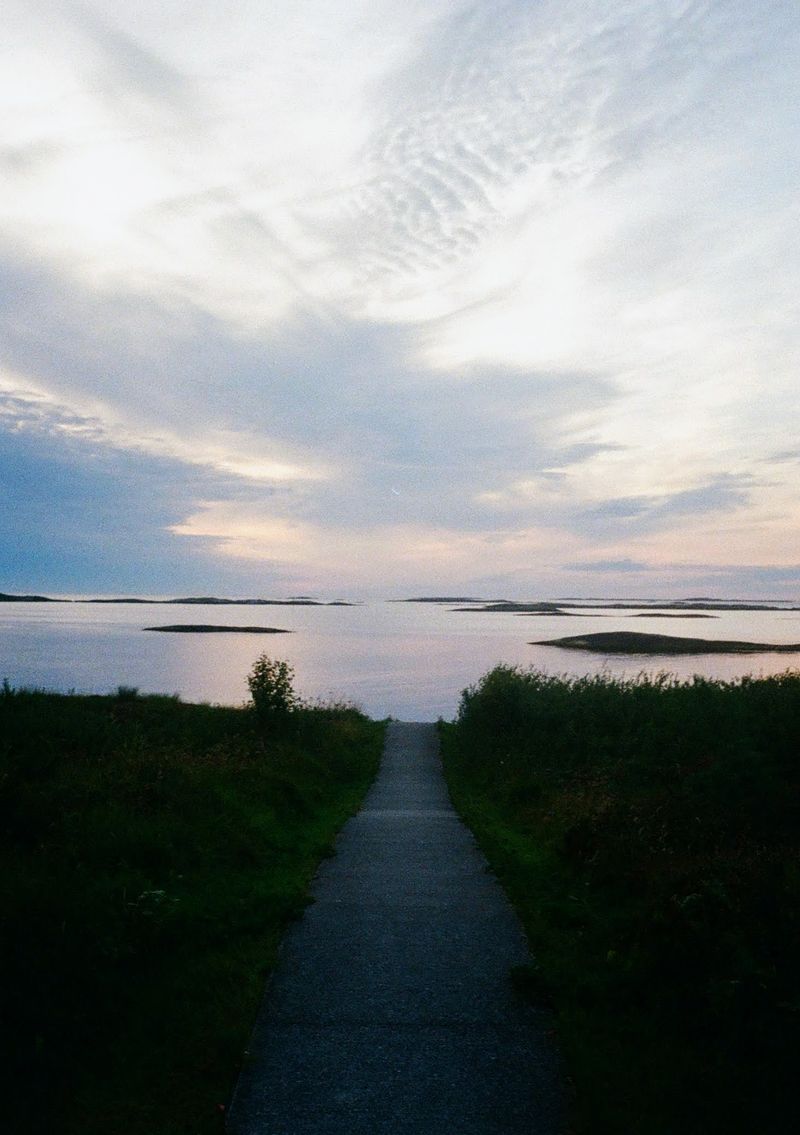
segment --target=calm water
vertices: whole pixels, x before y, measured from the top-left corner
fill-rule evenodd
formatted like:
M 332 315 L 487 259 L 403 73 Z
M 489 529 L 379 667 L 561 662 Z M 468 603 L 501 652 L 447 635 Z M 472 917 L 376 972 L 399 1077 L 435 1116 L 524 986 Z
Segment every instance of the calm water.
M 110 692 L 120 685 L 135 686 L 143 692 L 179 693 L 184 700 L 237 704 L 247 699 L 246 674 L 262 651 L 287 660 L 295 667 L 297 691 L 307 698 L 337 697 L 355 701 L 372 716 L 424 720 L 455 716 L 460 692 L 498 662 L 536 666 L 551 673 L 592 674 L 604 669 L 615 675 L 666 670 L 687 678 L 696 673 L 728 679 L 745 674 L 769 674 L 800 667 L 800 654 L 673 657 L 600 656 L 528 644 L 532 641 L 600 631 L 631 630 L 695 637 L 782 643 L 800 643 L 800 611 L 719 612 L 717 619 L 631 618 L 632 612 L 615 612 L 599 606 L 587 616 L 527 617 L 507 613 L 453 612 L 449 606 L 373 601 L 358 607 L 225 607 L 192 605 L 0 604 L 0 680 L 6 677 L 13 686 L 37 686 L 59 691 Z M 142 627 L 177 623 L 281 626 L 296 633 L 281 636 L 145 634 Z

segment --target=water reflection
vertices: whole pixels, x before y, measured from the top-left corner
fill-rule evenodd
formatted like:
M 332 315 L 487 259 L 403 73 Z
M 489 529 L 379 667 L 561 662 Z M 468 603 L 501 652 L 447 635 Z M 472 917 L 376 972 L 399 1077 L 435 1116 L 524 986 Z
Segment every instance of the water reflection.
M 245 678 L 257 656 L 264 651 L 289 661 L 295 667 L 298 689 L 305 697 L 352 699 L 373 715 L 428 720 L 455 715 L 460 692 L 498 662 L 535 666 L 551 673 L 592 674 L 603 671 L 624 676 L 665 670 L 686 678 L 698 673 L 727 680 L 746 674 L 769 674 L 800 666 L 800 655 L 640 657 L 592 655 L 532 644 L 541 640 L 599 631 L 634 630 L 694 637 L 788 643 L 800 640 L 800 616 L 794 612 L 720 612 L 718 619 L 632 618 L 630 613 L 599 609 L 588 615 L 528 617 L 507 613 L 459 612 L 432 605 L 375 602 L 356 607 L 222 607 L 138 605 L 0 605 L 0 676 L 15 685 L 104 693 L 121 685 L 136 686 L 143 692 L 179 693 L 186 700 L 239 704 L 247 697 Z M 195 622 L 231 625 L 269 625 L 294 631 L 281 636 L 145 634 L 143 626 Z

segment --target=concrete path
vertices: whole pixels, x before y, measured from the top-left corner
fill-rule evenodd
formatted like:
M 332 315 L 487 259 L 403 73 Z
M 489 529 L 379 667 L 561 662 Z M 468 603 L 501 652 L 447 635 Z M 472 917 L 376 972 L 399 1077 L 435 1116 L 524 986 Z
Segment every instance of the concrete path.
M 452 809 L 439 765 L 437 735 L 433 724 L 390 723 L 382 767 L 360 813 L 348 822 L 338 840 L 336 856 L 323 864 L 314 886 L 315 902 L 288 932 L 229 1114 L 228 1131 L 239 1135 L 557 1135 L 561 1118 L 558 1066 L 544 1017 L 517 1001 L 509 977 L 510 967 L 530 960 L 526 942 L 515 915 L 470 834 Z

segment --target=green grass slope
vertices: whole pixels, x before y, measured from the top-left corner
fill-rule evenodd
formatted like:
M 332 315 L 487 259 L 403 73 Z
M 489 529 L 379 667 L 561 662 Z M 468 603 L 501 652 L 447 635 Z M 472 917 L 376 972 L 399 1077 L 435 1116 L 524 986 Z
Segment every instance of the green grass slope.
M 248 710 L 185 704 L 166 697 L 141 697 L 123 689 L 118 697 L 75 697 L 5 690 L 0 696 L 0 883 L 4 929 L 0 939 L 3 1126 L 18 1135 L 58 1132 L 64 1135 L 201 1135 L 222 1130 L 224 1105 L 230 1095 L 282 929 L 305 905 L 308 882 L 337 829 L 359 803 L 378 766 L 383 727 L 344 707 L 297 710 L 281 725 L 265 729 Z
M 791 1129 L 796 1108 L 795 1061 L 800 1033 L 798 821 L 800 817 L 800 674 L 728 684 L 697 680 L 685 685 L 665 677 L 624 682 L 607 677 L 564 679 L 500 666 L 463 695 L 457 722 L 442 728 L 446 771 L 455 803 L 474 830 L 523 917 L 538 965 L 518 977 L 534 998 L 551 1001 L 574 1090 L 574 1130 L 589 1135 L 752 1135 L 776 1135 Z

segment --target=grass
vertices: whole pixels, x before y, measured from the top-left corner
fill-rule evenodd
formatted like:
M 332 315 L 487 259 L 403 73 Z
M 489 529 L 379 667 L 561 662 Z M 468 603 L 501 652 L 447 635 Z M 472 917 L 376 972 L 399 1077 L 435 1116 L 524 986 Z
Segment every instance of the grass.
M 800 813 L 800 673 L 733 683 L 670 679 L 561 678 L 500 666 L 463 694 L 457 722 L 442 727 L 446 771 L 455 803 L 474 830 L 523 917 L 538 965 L 517 980 L 534 998 L 552 1003 L 573 1088 L 573 1130 L 584 1135 L 735 1135 L 777 1135 L 793 1127 L 800 1007 L 797 949 L 800 942 L 798 828 Z
M 0 695 L 0 882 L 4 929 L 0 940 L 3 1104 L 4 1126 L 18 1135 L 191 1135 L 221 1132 L 224 1114 L 282 930 L 305 907 L 308 882 L 342 821 L 356 809 L 378 766 L 383 728 L 347 706 L 303 708 L 266 728 L 248 710 L 185 704 L 174 698 L 142 696 L 124 687 L 113 697 L 63 696 L 5 688 Z

